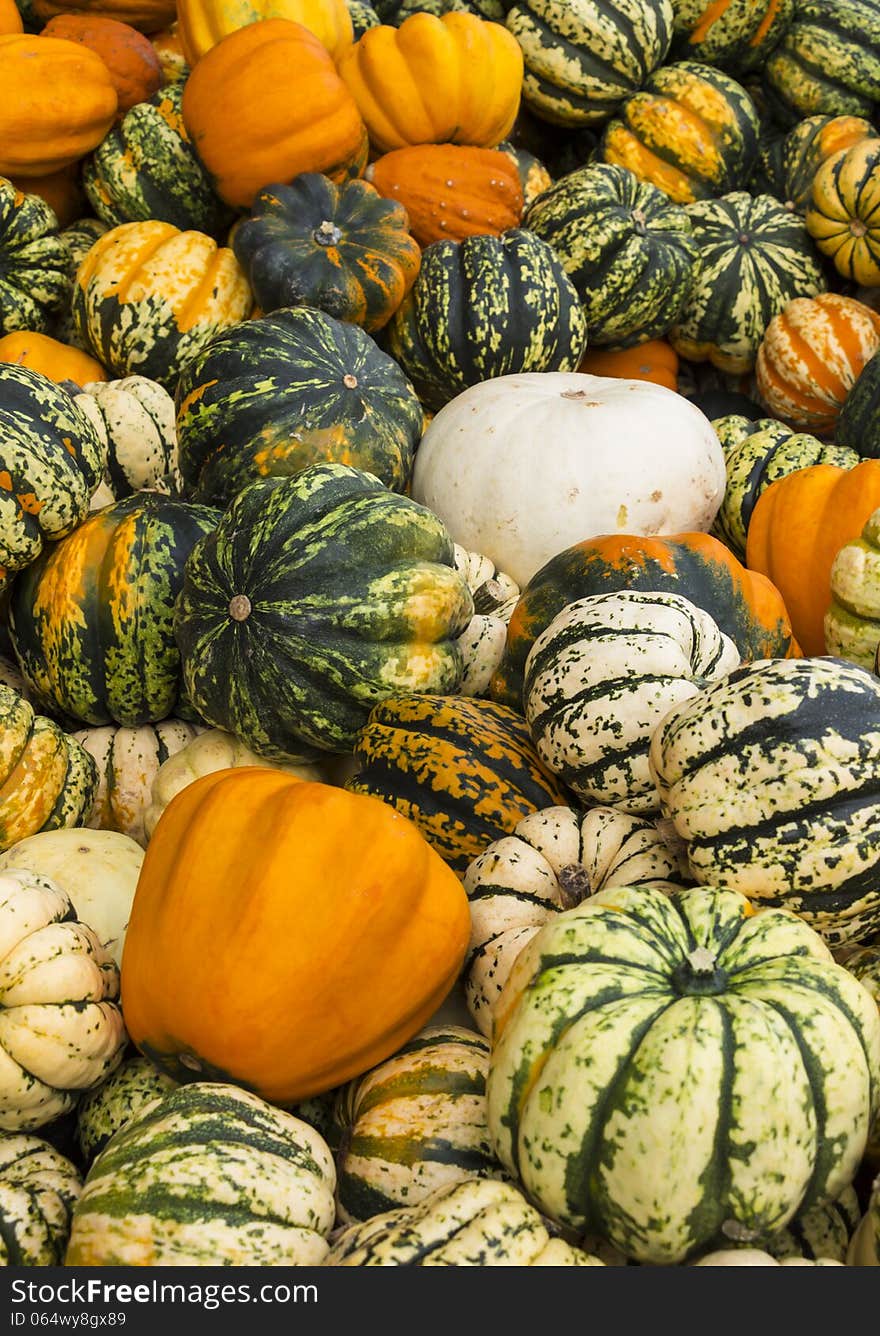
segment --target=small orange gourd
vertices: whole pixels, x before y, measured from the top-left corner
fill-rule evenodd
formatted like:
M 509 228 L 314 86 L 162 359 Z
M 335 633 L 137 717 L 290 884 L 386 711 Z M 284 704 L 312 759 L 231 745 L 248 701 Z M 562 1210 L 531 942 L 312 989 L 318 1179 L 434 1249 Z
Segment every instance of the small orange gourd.
M 500 234 L 519 225 L 523 209 L 523 189 L 515 163 L 508 155 L 497 150 L 450 144 L 425 144 L 395 150 L 380 157 L 369 166 L 366 175 L 380 194 L 403 205 L 408 212 L 411 234 L 423 247 L 439 240 L 461 240 L 470 235 Z

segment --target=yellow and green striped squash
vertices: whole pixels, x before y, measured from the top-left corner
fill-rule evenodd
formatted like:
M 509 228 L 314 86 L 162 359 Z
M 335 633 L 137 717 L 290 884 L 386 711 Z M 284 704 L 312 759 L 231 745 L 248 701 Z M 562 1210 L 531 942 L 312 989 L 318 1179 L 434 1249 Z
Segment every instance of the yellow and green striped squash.
M 177 1088 L 177 1082 L 161 1072 L 143 1056 L 137 1054 L 126 1059 L 98 1088 L 83 1095 L 76 1106 L 76 1141 L 83 1162 L 87 1167 L 115 1133 L 133 1119 L 150 1103 Z
M 414 821 L 428 842 L 453 869 L 463 874 L 469 862 L 495 840 L 511 832 L 521 818 L 537 810 L 568 801 L 569 795 L 563 784 L 542 766 L 522 717 L 508 707 L 478 699 L 431 694 L 417 695 L 399 692 L 374 707 L 353 745 L 358 770 L 344 787 L 380 798 Z
M 61 311 L 68 298 L 71 286 L 65 246 L 58 236 L 58 220 L 53 210 L 40 196 L 23 192 L 0 175 L 0 335 L 19 330 L 47 333 L 55 316 Z
M 765 183 L 762 187 L 796 213 L 804 215 L 809 203 L 814 177 L 825 161 L 841 151 L 874 134 L 871 123 L 862 117 L 846 115 L 834 116 L 822 114 L 802 119 L 785 134 L 770 139 L 759 152 L 760 168 Z
M 175 1089 L 145 1107 L 112 1136 L 92 1163 L 75 1210 L 65 1266 L 287 1266 L 320 1264 L 329 1249 L 326 1240 L 334 1221 L 335 1170 L 330 1150 L 310 1125 L 232 1085 L 198 1082 Z
M 805 217 L 806 226 L 818 249 L 832 260 L 839 274 L 860 286 L 880 287 L 880 224 L 877 219 L 880 206 L 880 136 L 862 138 L 850 147 L 839 151 L 820 165 L 813 180 Z
M 761 67 L 774 47 L 779 43 L 793 18 L 796 0 L 673 0 L 674 17 L 672 54 L 676 57 L 689 57 L 698 61 L 743 72 L 751 71 Z
M 23 1134 L 13 1134 L 0 1137 L 0 1267 L 54 1267 L 61 1264 L 67 1244 L 73 1207 L 80 1193 L 82 1184 L 79 1171 L 71 1161 L 43 1139 Z
M 787 126 L 804 117 L 818 114 L 849 115 L 869 118 L 880 95 L 880 0 L 795 0 L 794 19 L 782 40 L 768 58 L 763 73 L 762 94 L 774 119 Z
M 566 1229 L 602 1235 L 628 1257 L 649 1264 L 676 1265 L 744 1230 L 757 1241 L 785 1227 L 798 1212 L 839 1195 L 854 1177 L 880 1095 L 880 1014 L 866 989 L 832 958 L 822 939 L 795 915 L 778 909 L 756 914 L 744 895 L 703 886 L 669 896 L 651 887 L 607 889 L 544 925 L 518 958 L 496 1010 L 488 1088 L 489 1126 L 498 1156 L 539 1209 Z

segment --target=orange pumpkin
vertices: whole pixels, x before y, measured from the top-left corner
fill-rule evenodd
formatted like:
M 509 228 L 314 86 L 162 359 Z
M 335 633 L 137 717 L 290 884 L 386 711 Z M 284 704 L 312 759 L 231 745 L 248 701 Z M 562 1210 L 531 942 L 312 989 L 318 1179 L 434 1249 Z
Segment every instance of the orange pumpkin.
M 13 34 L 23 32 L 23 24 L 21 16 L 14 0 L 0 0 L 0 34 Z
M 767 576 L 781 592 L 796 636 L 808 656 L 825 654 L 824 617 L 831 601 L 831 569 L 835 557 L 844 544 L 859 537 L 866 520 L 880 505 L 880 460 L 868 459 L 848 470 L 824 463 L 798 470 L 770 485 L 761 495 L 752 514 L 747 537 L 746 559 L 748 567 Z
M 353 41 L 352 20 L 345 0 L 177 0 L 178 31 L 186 61 L 192 66 L 229 33 L 255 22 L 278 18 L 296 21 L 314 34 L 336 60 Z
M 471 146 L 425 144 L 395 150 L 379 158 L 369 166 L 365 174 L 380 194 L 403 205 L 409 216 L 411 235 L 424 247 L 438 240 L 462 240 L 469 235 L 499 234 L 518 225 L 523 212 L 523 189 L 515 163 L 505 153 Z
M 44 23 L 61 14 L 75 13 L 114 19 L 127 24 L 149 35 L 164 28 L 174 22 L 176 11 L 176 0 L 34 0 L 34 12 Z
M 21 193 L 38 195 L 48 203 L 56 215 L 60 227 L 65 228 L 91 211 L 82 188 L 78 162 L 56 172 L 36 177 L 11 177 L 12 182 Z
M 77 42 L 96 52 L 106 64 L 117 92 L 118 102 L 117 114 L 121 115 L 137 103 L 149 100 L 158 90 L 161 83 L 161 68 L 158 56 L 150 40 L 130 25 L 111 19 L 74 14 L 64 14 L 50 20 L 41 34 Z
M 99 55 L 77 43 L 41 35 L 15 34 L 0 37 L 0 174 L 9 177 L 42 177 L 75 163 L 101 141 L 115 120 L 118 98 L 109 70 Z
M 384 153 L 407 145 L 448 142 L 493 148 L 507 137 L 518 113 L 523 77 L 523 55 L 517 39 L 505 27 L 468 13 L 452 12 L 441 17 L 418 11 L 397 27 L 383 25 L 369 29 L 341 57 L 338 69 L 357 103 L 376 153 Z
M 176 23 L 152 36 L 151 41 L 160 63 L 163 87 L 171 84 L 184 82 L 189 73 L 189 67 L 183 52 Z
M 108 380 L 107 372 L 100 362 L 80 350 L 41 333 L 28 331 L 15 331 L 0 338 L 0 362 L 23 365 L 41 373 L 56 382 L 68 380 L 82 386 L 92 382 Z
M 806 432 L 832 434 L 846 396 L 867 363 L 880 348 L 880 315 L 854 299 L 831 292 L 815 297 L 794 299 L 768 324 L 757 356 L 756 379 L 760 398 L 771 414 Z
M 337 74 L 332 58 L 317 38 L 301 25 L 281 18 L 249 24 L 225 37 L 198 62 L 186 82 L 182 102 L 184 124 L 221 197 L 233 207 L 249 209 L 257 192 L 268 184 L 289 180 L 302 172 L 320 172 L 337 183 L 364 170 L 367 152 L 367 134 L 353 99 Z
M 471 934 L 468 902 L 459 879 L 427 843 L 413 823 L 379 800 L 262 767 L 215 771 L 184 788 L 161 815 L 146 852 L 128 925 L 121 972 L 122 1003 L 130 1037 L 158 1066 L 183 1080 L 228 1078 L 283 1106 L 336 1086 L 391 1055 L 427 1021 L 453 987 Z
M 665 340 L 657 339 L 623 350 L 588 350 L 580 364 L 578 371 L 598 376 L 642 380 L 658 384 L 677 392 L 679 359 L 674 349 Z

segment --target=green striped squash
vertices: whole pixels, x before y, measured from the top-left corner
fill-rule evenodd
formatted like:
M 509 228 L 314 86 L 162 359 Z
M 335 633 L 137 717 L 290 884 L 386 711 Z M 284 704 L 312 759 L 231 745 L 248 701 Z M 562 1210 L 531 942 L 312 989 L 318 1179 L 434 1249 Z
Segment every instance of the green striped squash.
M 786 424 L 770 418 L 753 420 L 734 414 L 713 420 L 713 424 L 724 451 L 727 479 L 724 497 L 714 522 L 711 532 L 731 549 L 740 561 L 745 562 L 747 533 L 754 508 L 759 498 L 771 483 L 799 469 L 822 463 L 849 469 L 859 463 L 859 456 L 849 448 L 819 439 L 808 433 L 794 431 Z
M 605 1265 L 597 1258 L 550 1234 L 546 1221 L 512 1184 L 489 1179 L 473 1179 L 439 1188 L 418 1204 L 394 1209 L 347 1228 L 338 1235 L 322 1265 L 329 1266 L 561 1266 Z
M 98 1087 L 82 1096 L 76 1108 L 76 1140 L 84 1164 L 88 1166 L 116 1132 L 140 1114 L 148 1104 L 177 1088 L 177 1083 L 170 1077 L 161 1073 L 145 1058 L 138 1054 L 128 1058 Z
M 73 1207 L 81 1190 L 81 1178 L 78 1170 L 71 1161 L 42 1139 L 21 1133 L 0 1137 L 0 1267 L 54 1267 L 61 1264 L 67 1244 Z
M 556 250 L 585 308 L 590 346 L 629 346 L 662 336 L 680 314 L 695 278 L 700 254 L 687 213 L 653 185 L 641 182 L 628 168 L 597 162 L 575 170 L 541 194 L 526 212 L 523 225 Z
M 847 114 L 869 118 L 880 95 L 880 0 L 796 0 L 794 19 L 782 41 L 768 59 L 764 68 L 762 93 L 776 119 L 789 126 L 802 117 L 818 114 L 838 115 Z
M 110 227 L 123 223 L 156 219 L 170 223 L 183 230 L 193 229 L 219 238 L 232 219 L 232 212 L 217 196 L 184 127 L 181 111 L 183 83 L 166 85 L 150 100 L 135 104 L 118 120 L 83 164 L 83 187 L 96 216 Z
M 834 430 L 835 438 L 838 444 L 850 447 L 862 458 L 880 458 L 880 355 L 875 354 L 867 363 L 848 392 Z
M 103 725 L 113 722 L 131 727 L 168 718 L 180 703 L 180 661 L 171 626 L 173 607 L 182 582 L 184 561 L 197 539 L 211 531 L 220 513 L 144 490 L 93 513 L 73 534 L 47 551 L 16 580 L 10 603 L 10 633 L 23 673 L 35 697 L 80 724 Z
M 459 1026 L 427 1026 L 394 1055 L 351 1083 L 340 1092 L 337 1116 L 344 1129 L 337 1155 L 337 1219 L 344 1224 L 367 1219 L 400 1206 L 414 1206 L 439 1187 L 472 1178 L 499 1177 L 503 1173 L 489 1146 L 485 1093 L 489 1062 L 489 1045 L 481 1035 Z
M 596 124 L 606 120 L 625 96 L 641 86 L 654 69 L 665 59 L 672 40 L 673 10 L 672 0 L 519 0 L 510 9 L 505 22 L 521 46 L 524 58 L 523 101 L 538 117 L 554 124 L 573 127 Z
M 72 735 L 95 760 L 98 776 L 98 787 L 88 826 L 94 829 L 123 833 L 146 848 L 145 817 L 151 802 L 152 787 L 161 766 L 187 746 L 200 732 L 197 726 L 178 719 L 168 718 L 132 728 L 112 725 L 75 731 Z
M 540 762 L 523 719 L 507 707 L 483 700 L 451 696 L 407 694 L 400 692 L 374 707 L 355 741 L 354 752 L 359 770 L 344 784 L 347 789 L 380 798 L 414 821 L 430 844 L 453 869 L 462 874 L 470 861 L 493 841 L 512 831 L 522 816 L 568 800 L 567 790 Z
M 819 168 L 830 156 L 875 133 L 868 119 L 854 116 L 820 114 L 802 119 L 786 133 L 769 140 L 759 152 L 764 188 L 797 214 L 804 215 L 810 202 L 812 183 Z
M 769 195 L 752 196 L 743 191 L 735 191 L 717 200 L 703 200 L 686 206 L 700 250 L 701 266 L 683 311 L 669 332 L 669 339 L 680 356 L 698 362 L 708 360 L 721 371 L 739 373 L 752 370 L 768 323 L 794 298 L 814 296 L 828 288 L 823 271 L 803 222 Z
M 97 769 L 92 758 L 78 742 L 51 719 L 35 712 L 33 706 L 11 687 L 0 684 L 0 851 L 4 851 L 31 835 L 60 828 L 84 826 L 89 817 L 98 787 Z
M 75 398 L 76 404 L 92 422 L 101 440 L 106 443 L 107 455 L 104 481 L 112 499 L 119 499 L 141 489 L 153 489 L 175 494 L 181 490 L 174 402 L 170 394 L 156 382 L 140 376 L 131 376 L 119 380 L 89 383 Z
M 536 639 L 526 660 L 523 693 L 524 712 L 533 743 L 544 764 L 586 804 L 605 803 L 635 815 L 659 813 L 659 798 L 649 770 L 648 755 L 652 734 L 667 711 L 698 694 L 703 687 L 725 676 L 740 663 L 739 651 L 708 614 L 683 597 L 672 593 L 625 590 L 583 598 L 567 605 Z
M 453 543 L 441 521 L 425 508 L 386 489 L 375 476 L 340 464 L 321 464 L 286 478 L 267 478 L 245 488 L 230 505 L 215 532 L 196 545 L 188 559 L 174 623 L 186 687 L 193 704 L 206 721 L 234 733 L 257 753 L 275 760 L 298 761 L 314 749 L 349 752 L 373 705 L 388 696 L 410 692 L 454 692 L 462 679 L 462 657 L 454 641 L 473 616 L 473 600 L 466 583 L 453 567 Z
M 42 373 L 17 364 L 1 363 L 0 368 L 0 584 L 38 558 L 47 541 L 56 540 L 71 532 L 87 515 L 90 498 L 100 484 L 107 453 L 94 427 L 64 390 Z
M 505 573 L 499 571 L 488 557 L 454 544 L 454 566 L 467 582 L 474 600 L 474 616 L 457 640 L 463 663 L 463 673 L 459 691 L 466 696 L 485 696 L 491 678 L 502 658 L 509 619 L 520 593 L 519 586 Z
M 595 153 L 595 159 L 627 167 L 641 179 L 654 184 L 679 204 L 716 197 L 744 186 L 751 174 L 759 147 L 759 117 L 748 91 L 731 76 L 698 61 L 684 60 L 659 68 L 638 92 L 627 98 L 616 115 L 606 126 Z
M 851 1184 L 833 1201 L 818 1204 L 796 1215 L 784 1229 L 761 1242 L 761 1246 L 780 1261 L 789 1258 L 805 1258 L 812 1261 L 823 1259 L 845 1262 L 849 1242 L 858 1225 L 861 1214 L 858 1195 Z
M 72 1109 L 80 1092 L 99 1086 L 121 1062 L 127 1039 L 119 1002 L 119 970 L 91 927 L 80 920 L 67 894 L 54 882 L 29 870 L 10 868 L 0 874 L 0 932 L 4 985 L 0 1008 L 0 1128 L 4 1131 L 33 1131 Z
M 785 34 L 795 12 L 796 0 L 673 0 L 674 18 L 672 54 L 675 58 L 687 56 L 701 62 L 746 73 L 760 68 Z
M 872 995 L 880 1007 L 880 943 L 875 943 L 859 949 L 849 955 L 845 962 L 846 967 L 859 979 Z
M 383 331 L 383 342 L 428 408 L 437 410 L 468 387 L 493 378 L 523 372 L 576 371 L 587 344 L 587 320 L 577 292 L 555 250 L 527 228 L 514 228 L 498 236 L 482 235 L 468 237 L 461 241 L 438 241 L 424 248 L 419 276 Z
M 868 671 L 873 670 L 880 647 L 880 509 L 873 512 L 865 523 L 859 537 L 843 545 L 834 558 L 831 569 L 831 601 L 824 618 L 824 640 L 827 653 L 857 664 Z
M 758 906 L 789 908 L 833 945 L 866 941 L 880 926 L 880 682 L 871 673 L 833 657 L 761 661 L 740 668 L 667 714 L 652 738 L 650 762 L 664 813 L 686 844 L 690 868 L 697 881 L 735 890 L 753 899 Z
M 328 1250 L 326 1240 L 334 1221 L 335 1168 L 328 1146 L 309 1125 L 236 1086 L 197 1082 L 175 1089 L 142 1109 L 113 1136 L 93 1162 L 75 1210 L 65 1266 L 282 1266 L 319 1264 Z
M 189 361 L 178 381 L 176 403 L 181 472 L 189 495 L 209 504 L 225 504 L 251 482 L 266 476 L 289 475 L 321 462 L 340 463 L 371 472 L 394 491 L 404 491 L 410 478 L 414 452 L 424 428 L 424 412 L 402 369 L 361 329 L 308 308 L 286 308 L 221 333 Z
M 71 285 L 66 248 L 58 236 L 58 220 L 53 210 L 40 196 L 23 192 L 0 175 L 0 336 L 18 330 L 46 333 L 68 299 Z
M 652 887 L 618 887 L 601 893 L 546 923 L 520 954 L 498 1004 L 487 1091 L 490 1129 L 497 1155 L 540 1210 L 567 1229 L 601 1234 L 626 1255 L 646 1264 L 677 1264 L 743 1230 L 762 1237 L 785 1227 L 797 1212 L 839 1195 L 853 1179 L 880 1096 L 880 1014 L 864 987 L 834 961 L 821 938 L 796 916 L 773 908 L 756 915 L 745 896 L 703 886 L 669 896 Z
M 632 886 L 652 884 L 669 893 L 685 884 L 675 847 L 654 822 L 599 805 L 584 813 L 565 806 L 545 808 L 521 819 L 510 834 L 495 841 L 469 864 L 462 880 L 469 899 L 472 931 L 464 968 L 466 1005 L 481 1033 L 491 1037 L 493 1010 L 520 951 L 546 921 L 600 890 L 617 885 Z
M 91 247 L 108 229 L 106 224 L 94 217 L 85 217 L 74 222 L 58 233 L 58 238 L 65 247 L 67 270 L 69 280 L 65 300 L 51 332 L 60 341 L 89 352 L 89 344 L 77 331 L 73 315 L 72 300 L 74 281 L 78 267 Z

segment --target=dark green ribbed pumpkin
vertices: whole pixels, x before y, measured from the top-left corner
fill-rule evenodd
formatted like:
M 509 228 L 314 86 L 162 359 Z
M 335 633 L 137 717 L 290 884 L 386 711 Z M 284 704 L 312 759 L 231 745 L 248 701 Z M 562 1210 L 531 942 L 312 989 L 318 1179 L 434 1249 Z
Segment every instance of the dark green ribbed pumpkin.
M 847 395 L 835 428 L 835 440 L 839 445 L 848 447 L 862 458 L 880 459 L 880 354 L 875 354 L 865 366 Z
M 666 56 L 672 40 L 673 8 L 671 0 L 518 0 L 507 15 L 507 26 L 520 43 L 524 58 L 523 101 L 538 116 L 554 124 L 576 127 L 605 121 L 625 97 L 640 87 Z
M 738 373 L 752 369 L 767 325 L 793 298 L 814 296 L 828 288 L 816 251 L 802 221 L 769 195 L 753 196 L 738 190 L 717 200 L 702 200 L 686 206 L 700 250 L 701 266 L 685 306 L 669 333 L 670 341 L 681 356 L 697 362 L 708 360 L 722 371 Z
M 745 73 L 760 68 L 783 37 L 793 18 L 796 0 L 672 0 L 674 13 L 673 59 L 686 58 Z
M 808 433 L 793 432 L 786 424 L 773 419 L 752 420 L 738 415 L 730 415 L 712 421 L 724 452 L 727 477 L 725 494 L 711 531 L 733 551 L 740 561 L 745 561 L 748 528 L 754 508 L 763 491 L 772 483 L 799 469 L 818 464 L 830 464 L 842 468 L 853 468 L 859 461 L 858 453 L 841 445 L 822 441 Z
M 97 216 L 111 227 L 126 222 L 154 219 L 169 222 L 183 230 L 197 230 L 218 238 L 231 221 L 232 211 L 218 198 L 185 130 L 181 109 L 183 84 L 171 84 L 161 89 L 152 99 L 134 105 L 117 121 L 83 165 L 83 188 Z
M 801 118 L 821 113 L 831 115 L 848 114 L 870 118 L 880 94 L 880 0 L 795 0 L 794 19 L 781 43 L 769 57 L 764 70 L 763 93 L 773 114 L 782 124 L 791 125 Z
M 116 723 L 131 726 L 161 720 L 180 710 L 180 661 L 171 626 L 172 610 L 181 586 L 184 562 L 194 543 L 217 523 L 220 513 L 205 507 L 190 505 L 155 492 L 141 491 L 95 512 L 67 538 L 51 547 L 15 581 L 10 602 L 10 633 L 26 680 L 38 699 L 67 718 L 93 725 Z
M 523 225 L 555 248 L 582 301 L 586 314 L 590 345 L 628 346 L 663 336 L 680 312 L 693 283 L 700 255 L 688 214 L 653 185 L 641 182 L 629 169 L 595 162 L 570 174 L 545 191 L 527 210 Z
M 769 137 L 760 150 L 758 171 L 752 185 L 752 192 L 757 194 L 756 185 L 782 202 L 794 212 L 804 215 L 809 204 L 813 180 L 820 166 L 835 153 L 874 133 L 869 122 L 863 118 L 852 116 L 817 115 L 803 119 L 784 135 Z
M 237 495 L 214 533 L 196 545 L 187 563 L 183 590 L 175 614 L 175 632 L 182 656 L 185 683 L 194 706 L 207 721 L 235 733 L 257 753 L 275 760 L 294 760 L 312 750 L 349 751 L 373 704 L 399 691 L 453 692 L 464 670 L 455 640 L 473 616 L 473 601 L 465 579 L 455 571 L 453 543 L 441 521 L 425 508 L 386 489 L 374 476 L 343 465 L 325 464 L 306 468 L 293 477 L 261 479 Z
M 16 330 L 47 332 L 55 316 L 60 313 L 68 299 L 71 286 L 66 248 L 58 236 L 58 220 L 52 208 L 38 195 L 24 193 L 0 175 L 0 336 Z
M 512 832 L 518 821 L 528 814 L 556 804 L 567 805 L 572 797 L 564 785 L 541 764 L 523 717 L 506 706 L 483 700 L 453 696 L 405 694 L 399 692 L 373 709 L 353 748 L 359 769 L 344 787 L 380 798 L 414 821 L 433 848 L 456 871 L 463 874 L 470 862 L 492 842 Z
M 479 235 L 460 241 L 438 241 L 424 249 L 420 273 L 410 292 L 382 334 L 385 346 L 412 382 L 423 404 L 435 411 L 470 386 L 492 378 L 521 372 L 576 371 L 586 345 L 588 324 L 578 294 L 555 250 L 529 230 L 516 228 L 497 236 Z
M 223 505 L 256 478 L 290 474 L 322 461 L 346 464 L 375 474 L 389 488 L 401 492 L 409 482 L 414 452 L 424 426 L 424 410 L 400 367 L 361 329 L 308 308 L 285 308 L 258 319 L 245 322 L 215 336 L 182 370 L 176 394 L 180 466 L 185 485 L 196 500 Z
M 97 218 L 85 217 L 74 222 L 57 234 L 65 249 L 69 281 L 65 299 L 51 331 L 53 338 L 91 353 L 90 347 L 77 330 L 72 311 L 72 299 L 75 275 L 80 263 L 90 248 L 109 228 Z

